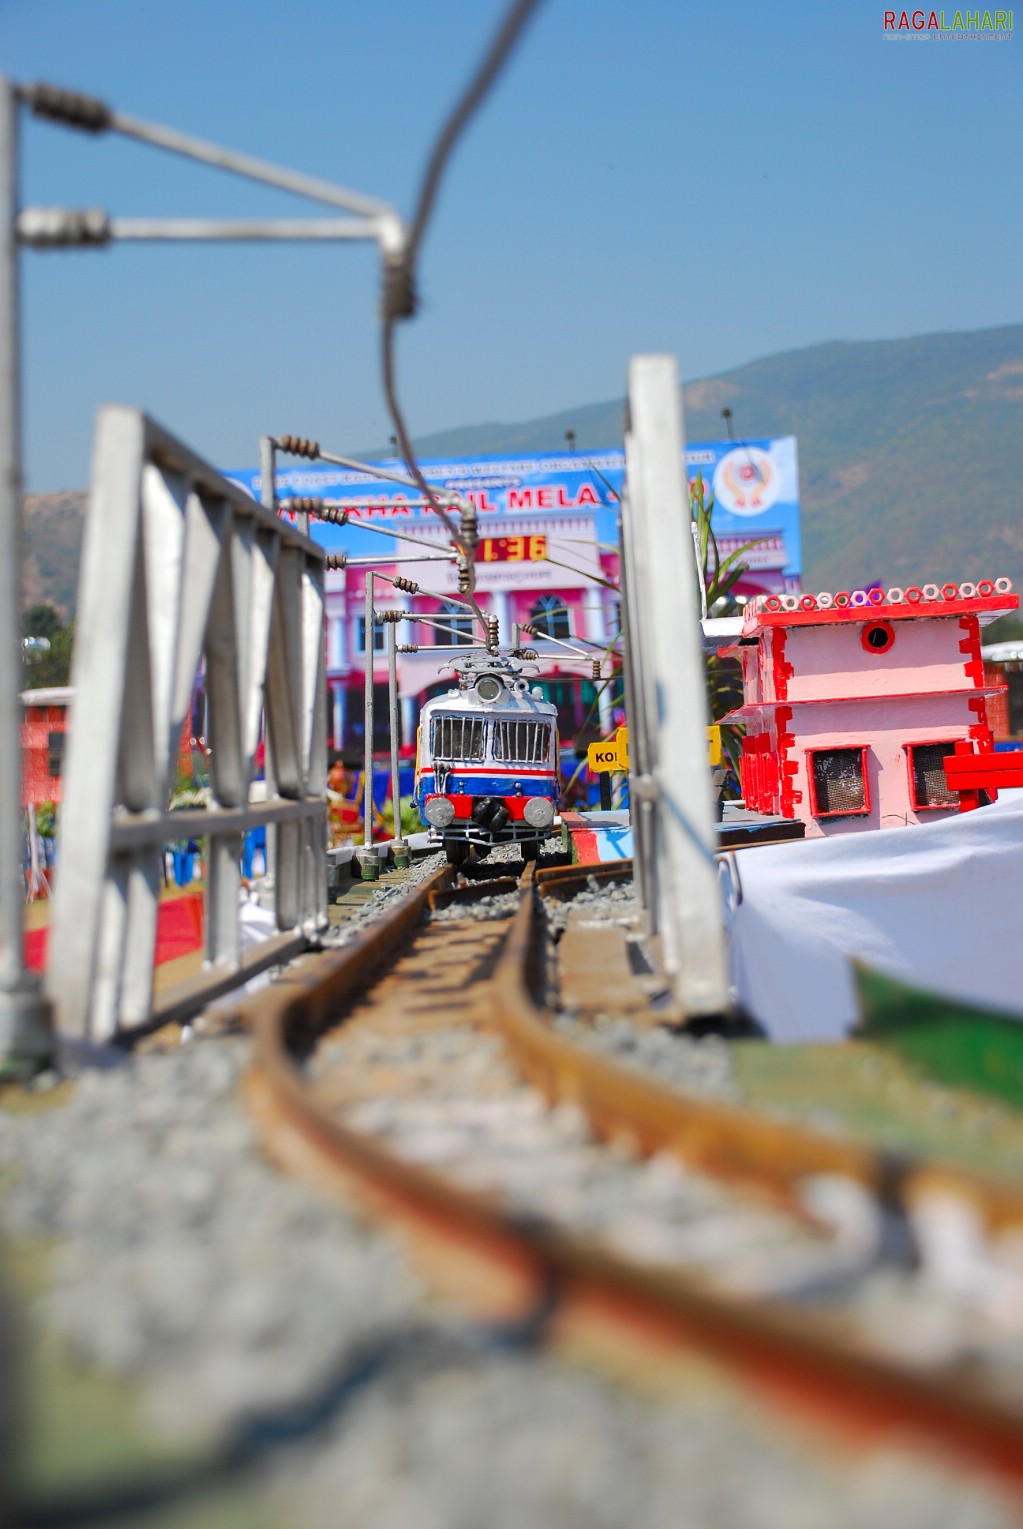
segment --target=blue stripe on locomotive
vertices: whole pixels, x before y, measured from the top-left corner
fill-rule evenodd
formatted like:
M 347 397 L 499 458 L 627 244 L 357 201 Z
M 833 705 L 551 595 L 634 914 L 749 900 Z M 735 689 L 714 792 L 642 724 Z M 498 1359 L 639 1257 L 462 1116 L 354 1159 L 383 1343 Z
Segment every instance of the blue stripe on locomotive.
M 548 797 L 557 804 L 560 792 L 557 780 L 553 772 L 541 775 L 525 775 L 520 772 L 510 771 L 506 774 L 473 773 L 453 765 L 449 772 L 447 789 L 449 794 L 463 794 L 475 796 L 497 796 Z M 420 811 L 426 796 L 436 792 L 434 769 L 426 767 L 420 777 L 418 793 L 412 800 L 413 805 Z M 523 787 L 520 793 L 515 788 L 518 783 Z M 462 789 L 463 781 L 467 789 Z

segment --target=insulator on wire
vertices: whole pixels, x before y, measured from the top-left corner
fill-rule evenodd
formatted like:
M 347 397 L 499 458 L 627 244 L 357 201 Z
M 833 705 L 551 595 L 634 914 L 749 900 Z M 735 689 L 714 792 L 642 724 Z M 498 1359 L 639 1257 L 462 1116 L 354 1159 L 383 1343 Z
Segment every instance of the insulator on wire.
M 593 680 L 598 681 L 602 678 L 601 669 L 601 664 L 599 659 L 593 659 L 592 662 L 591 676 Z
M 325 505 L 323 500 L 312 500 L 291 501 L 301 508 L 305 507 L 308 512 L 325 521 L 341 526 L 347 525 L 349 518 L 349 511 L 340 507 Z
M 525 661 L 537 661 L 539 656 L 537 650 L 528 647 L 518 649 L 518 656 Z
M 417 653 L 419 650 L 419 644 L 402 644 L 396 646 L 396 652 L 401 653 Z
M 492 653 L 496 652 L 499 644 L 499 622 L 496 616 L 491 615 L 485 618 L 486 635 L 488 651 Z
M 459 557 L 457 566 L 458 580 L 458 589 L 459 593 L 464 594 L 469 593 L 471 586 L 471 570 L 468 561 L 463 557 Z
M 460 528 L 463 541 L 470 550 L 474 550 L 478 542 L 478 535 L 477 512 L 475 505 L 470 502 L 461 507 L 461 521 Z
M 45 84 L 38 84 L 21 88 L 18 93 L 37 116 L 97 134 L 109 128 L 113 115 L 110 108 L 101 100 L 86 95 Z
M 528 623 L 520 623 L 520 629 L 521 631 L 531 635 L 538 635 L 534 626 Z
M 325 506 L 322 498 L 312 497 L 296 497 L 279 501 L 278 509 L 283 513 L 306 513 L 322 519 L 335 520 L 335 514 Z
M 328 554 L 325 559 L 324 566 L 326 570 L 344 570 L 347 566 L 348 558 L 346 553 L 339 553 L 337 554 Z
M 18 216 L 16 222 L 16 237 L 21 244 L 37 248 L 62 248 L 103 247 L 111 241 L 112 235 L 110 218 L 101 208 L 77 209 L 35 207 L 24 209 Z
M 396 623 L 407 618 L 408 614 L 404 609 L 387 609 L 375 612 L 375 621 L 378 623 Z
M 420 588 L 419 584 L 412 580 L 399 575 L 391 577 L 391 582 L 394 588 L 411 594 L 415 594 L 419 592 Z
M 279 450 L 289 454 L 314 460 L 319 458 L 320 452 L 319 442 L 291 435 L 285 435 L 278 438 L 276 443 Z
M 417 296 L 414 276 L 409 259 L 403 250 L 387 257 L 384 263 L 382 304 L 385 319 L 393 320 L 413 317 L 417 310 Z

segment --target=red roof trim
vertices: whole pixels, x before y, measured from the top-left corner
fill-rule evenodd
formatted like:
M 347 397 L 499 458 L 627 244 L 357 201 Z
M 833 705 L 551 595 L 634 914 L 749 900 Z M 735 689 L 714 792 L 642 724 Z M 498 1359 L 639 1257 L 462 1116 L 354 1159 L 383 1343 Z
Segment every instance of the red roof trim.
M 871 604 L 826 609 L 765 611 L 757 612 L 743 631 L 743 637 L 753 636 L 758 628 L 825 625 L 879 620 L 936 619 L 988 612 L 1003 612 L 1019 608 L 1020 597 L 1012 592 L 1004 595 L 948 600 Z

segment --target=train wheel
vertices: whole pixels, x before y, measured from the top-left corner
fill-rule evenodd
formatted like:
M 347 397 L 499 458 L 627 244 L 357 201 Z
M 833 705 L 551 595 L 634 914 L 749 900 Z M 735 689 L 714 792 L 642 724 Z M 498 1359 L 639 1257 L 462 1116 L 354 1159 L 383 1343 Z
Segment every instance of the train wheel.
M 453 866 L 461 866 L 467 861 L 469 854 L 469 845 L 461 840 L 448 840 L 445 845 L 445 849 L 448 863 Z

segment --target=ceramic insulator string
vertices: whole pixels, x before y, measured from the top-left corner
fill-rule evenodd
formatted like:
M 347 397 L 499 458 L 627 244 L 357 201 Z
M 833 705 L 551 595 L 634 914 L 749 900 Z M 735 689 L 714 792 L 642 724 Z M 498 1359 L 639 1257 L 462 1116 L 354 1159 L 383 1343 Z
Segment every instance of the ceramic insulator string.
M 289 435 L 284 435 L 277 439 L 276 443 L 278 448 L 285 453 L 313 460 L 320 457 L 320 447 L 318 442 L 305 438 Z
M 18 94 L 30 107 L 36 116 L 93 133 L 99 133 L 109 128 L 113 118 L 112 110 L 101 100 L 83 94 L 44 84 L 39 84 L 19 88 Z

